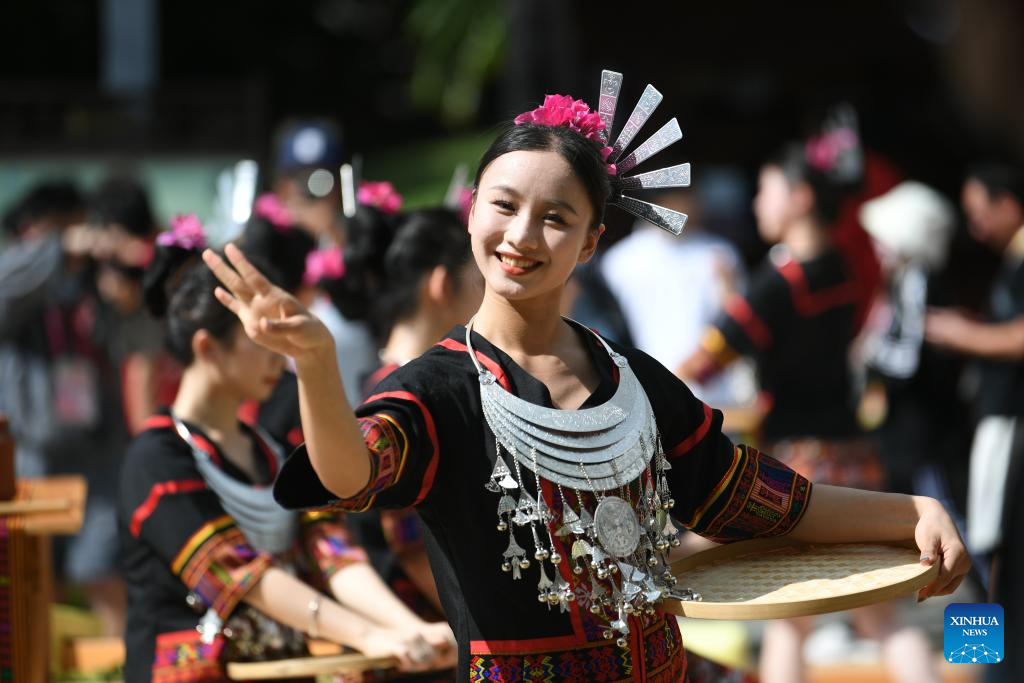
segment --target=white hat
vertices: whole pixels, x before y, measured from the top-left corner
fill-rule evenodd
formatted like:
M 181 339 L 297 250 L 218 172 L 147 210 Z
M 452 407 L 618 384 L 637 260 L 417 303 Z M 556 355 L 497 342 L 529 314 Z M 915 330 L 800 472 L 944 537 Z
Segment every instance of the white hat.
M 885 194 L 863 204 L 859 214 L 861 223 L 873 238 L 905 259 L 918 262 L 931 269 L 941 268 L 945 263 L 949 245 L 956 222 L 956 211 L 952 203 L 932 188 L 915 181 L 905 181 Z

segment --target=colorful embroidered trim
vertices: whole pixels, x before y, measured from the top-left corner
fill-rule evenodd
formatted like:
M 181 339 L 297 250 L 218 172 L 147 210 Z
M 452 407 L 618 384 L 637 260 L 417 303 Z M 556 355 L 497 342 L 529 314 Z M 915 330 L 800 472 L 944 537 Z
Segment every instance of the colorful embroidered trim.
M 741 445 L 735 448 L 733 463 L 708 500 L 698 510 L 688 527 L 713 541 L 724 543 L 755 537 L 783 535 L 791 530 L 800 520 L 806 509 L 811 491 L 811 483 L 784 464 L 750 447 Z M 705 520 L 706 514 L 710 508 L 718 508 L 717 513 Z
M 362 491 L 354 496 L 337 501 L 333 507 L 337 509 L 360 512 L 369 509 L 378 493 L 392 486 L 400 479 L 407 459 L 409 442 L 404 432 L 394 419 L 382 413 L 358 419 L 363 438 L 368 448 L 371 470 L 368 482 Z
M 228 617 L 245 594 L 260 578 L 272 562 L 272 557 L 264 553 L 259 553 L 249 545 L 243 533 L 230 516 L 225 515 L 204 525 L 187 541 L 171 564 L 171 569 L 190 589 L 194 591 L 224 619 Z
M 673 620 L 660 616 L 648 628 L 636 628 L 629 648 L 620 648 L 611 641 L 602 641 L 567 647 L 563 646 L 549 649 L 543 647 L 531 652 L 523 652 L 515 641 L 500 644 L 493 641 L 472 641 L 468 678 L 471 683 L 491 682 L 496 683 L 547 682 L 578 683 L 630 681 L 641 681 L 657 683 L 677 683 L 685 679 L 686 661 L 678 630 Z M 515 650 L 510 654 L 498 654 L 502 650 Z M 548 639 L 554 644 L 565 639 Z
M 209 644 L 203 643 L 199 633 L 194 629 L 158 634 L 156 640 L 155 656 L 152 668 L 152 683 L 197 683 L 203 681 L 222 681 L 227 679 L 219 660 L 224 644 L 223 639 L 219 637 Z
M 381 510 L 381 526 L 386 540 L 391 551 L 397 555 L 413 550 L 421 550 L 425 548 L 421 524 L 418 514 L 413 509 L 404 509 L 400 510 Z
M 339 570 L 347 566 L 368 561 L 367 553 L 353 541 L 352 536 L 337 514 L 321 514 L 311 521 L 304 516 L 302 522 L 302 536 L 304 548 L 314 567 L 318 569 L 325 584 Z

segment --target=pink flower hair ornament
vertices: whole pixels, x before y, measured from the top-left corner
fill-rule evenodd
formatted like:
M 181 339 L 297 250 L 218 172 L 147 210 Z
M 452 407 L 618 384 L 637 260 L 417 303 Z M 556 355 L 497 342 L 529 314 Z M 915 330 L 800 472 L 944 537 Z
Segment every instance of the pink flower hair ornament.
M 847 151 L 856 149 L 859 143 L 857 134 L 853 129 L 844 127 L 825 132 L 821 135 L 808 139 L 805 145 L 805 155 L 808 165 L 824 174 L 834 171 L 842 154 Z
M 258 197 L 254 204 L 254 213 L 258 216 L 265 219 L 280 231 L 286 231 L 295 224 L 292 214 L 276 195 L 272 193 L 264 193 Z
M 472 187 L 460 187 L 456 199 L 457 204 L 455 210 L 458 214 L 460 221 L 464 224 L 468 226 L 469 215 L 471 211 L 474 197 L 474 191 Z
M 606 162 L 613 149 L 605 144 L 605 124 L 598 113 L 594 111 L 582 100 L 576 100 L 568 95 L 546 95 L 543 104 L 535 109 L 518 115 L 514 120 L 515 125 L 529 124 L 552 127 L 565 126 L 599 145 L 602 157 Z M 608 173 L 616 176 L 617 170 L 615 164 L 608 164 Z
M 156 239 L 156 245 L 164 247 L 175 247 L 189 251 L 199 251 L 206 248 L 207 240 L 204 228 L 199 218 L 193 213 L 175 216 L 170 222 L 171 229 L 159 234 Z
M 358 203 L 368 206 L 372 206 L 389 215 L 397 214 L 401 209 L 403 198 L 397 191 L 392 183 L 387 181 L 362 181 L 359 185 L 356 198 Z
M 303 282 L 308 286 L 314 286 L 321 281 L 326 279 L 333 280 L 341 279 L 345 273 L 345 267 L 342 249 L 337 246 L 324 249 L 318 249 L 307 254 Z

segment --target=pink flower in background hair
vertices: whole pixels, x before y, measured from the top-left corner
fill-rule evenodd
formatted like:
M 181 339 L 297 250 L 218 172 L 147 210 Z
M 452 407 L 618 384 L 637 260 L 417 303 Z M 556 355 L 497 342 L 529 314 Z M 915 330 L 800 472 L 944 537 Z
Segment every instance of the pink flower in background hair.
M 400 210 L 404 199 L 396 190 L 392 183 L 387 181 L 362 181 L 357 192 L 357 203 L 374 207 L 388 214 L 397 214 Z
M 559 126 L 567 126 L 587 139 L 600 145 L 602 157 L 606 162 L 611 152 L 611 147 L 606 146 L 602 134 L 605 130 L 605 125 L 599 114 L 591 109 L 583 100 L 574 100 L 570 95 L 546 95 L 542 105 L 533 110 L 518 115 L 514 120 L 515 125 L 529 124 L 554 127 Z M 608 164 L 608 172 L 613 175 L 618 172 L 614 164 Z
M 474 192 L 472 187 L 463 187 L 459 189 L 458 200 L 458 206 L 457 210 L 461 221 L 468 226 L 469 215 L 472 207 Z
M 835 169 L 839 158 L 842 153 L 857 147 L 858 139 L 856 132 L 849 128 L 843 127 L 826 132 L 819 136 L 810 138 L 805 144 L 805 154 L 808 165 L 817 170 L 826 173 Z
M 312 286 L 325 279 L 341 279 L 345 273 L 343 253 L 340 247 L 335 246 L 327 249 L 318 249 L 307 254 L 305 271 L 303 279 L 304 284 Z
M 160 233 L 156 239 L 156 245 L 161 246 L 172 246 L 187 250 L 203 250 L 207 245 L 206 235 L 202 224 L 195 213 L 175 216 L 170 222 L 171 230 Z
M 254 204 L 254 211 L 256 215 L 265 219 L 275 227 L 281 230 L 285 230 L 291 227 L 294 223 L 291 213 L 276 195 L 272 193 L 264 193 L 258 197 Z

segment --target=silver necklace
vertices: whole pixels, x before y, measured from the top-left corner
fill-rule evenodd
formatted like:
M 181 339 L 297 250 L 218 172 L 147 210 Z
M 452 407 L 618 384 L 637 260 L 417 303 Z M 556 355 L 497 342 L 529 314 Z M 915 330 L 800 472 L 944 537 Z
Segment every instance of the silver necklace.
M 613 397 L 600 406 L 578 410 L 560 410 L 530 403 L 506 391 L 476 357 L 471 340 L 473 320 L 466 327 L 466 348 L 478 373 L 483 414 L 496 440 L 496 463 L 485 488 L 499 495 L 497 530 L 509 532 L 509 544 L 500 566 L 518 580 L 530 564 L 524 548 L 515 540 L 515 527 L 529 526 L 540 571 L 538 600 L 564 610 L 576 598 L 571 585 L 563 580 L 557 566 L 566 560 L 575 575 L 590 574 L 589 611 L 610 623 L 603 635 L 625 648 L 629 631 L 628 616 L 641 611 L 653 613 L 655 603 L 668 595 L 681 599 L 700 599 L 694 592 L 674 589 L 675 579 L 668 567 L 667 551 L 679 542 L 667 512 L 674 506 L 664 473 L 670 467 L 662 449 L 654 414 L 644 390 L 625 357 L 615 352 L 598 334 L 594 335 L 618 368 L 619 382 Z M 545 501 L 542 480 L 550 481 L 561 497 L 561 515 L 557 515 Z M 528 491 L 522 467 L 535 474 L 536 497 Z M 566 559 L 555 550 L 555 534 L 573 551 Z M 555 564 L 555 582 L 548 577 L 543 561 Z M 564 491 L 571 489 L 578 513 Z M 502 455 L 502 450 L 512 458 L 511 470 Z M 588 501 L 596 501 L 589 510 Z

